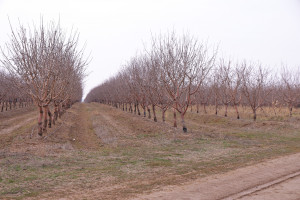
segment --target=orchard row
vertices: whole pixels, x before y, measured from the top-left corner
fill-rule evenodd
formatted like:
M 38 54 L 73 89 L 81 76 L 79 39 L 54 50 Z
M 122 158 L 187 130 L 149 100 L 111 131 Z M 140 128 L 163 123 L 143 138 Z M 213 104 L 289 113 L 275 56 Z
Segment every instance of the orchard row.
M 3 104 L 14 102 L 30 101 L 34 102 L 39 112 L 38 119 L 38 134 L 41 135 L 47 130 L 47 126 L 51 127 L 62 113 L 75 102 L 81 100 L 83 91 L 82 83 L 84 76 L 84 72 L 87 62 L 83 57 L 83 51 L 78 48 L 78 33 L 74 32 L 67 34 L 63 31 L 59 24 L 53 22 L 45 25 L 42 21 L 39 26 L 30 27 L 28 28 L 21 25 L 17 30 L 11 28 L 10 40 L 1 49 L 2 56 L 0 61 L 2 69 L 1 73 L 0 100 Z
M 142 54 L 132 58 L 122 70 L 117 74 L 90 91 L 85 100 L 87 102 L 98 102 L 108 104 L 132 112 L 146 116 L 147 112 L 149 117 L 153 114 L 154 121 L 157 121 L 156 109 L 159 108 L 162 114 L 162 120 L 165 121 L 165 112 L 169 109 L 173 109 L 174 113 L 174 127 L 177 127 L 177 118 L 176 113 L 180 114 L 183 131 L 186 133 L 187 129 L 184 118 L 189 106 L 196 105 L 198 113 L 199 111 L 199 106 L 203 106 L 205 111 L 206 106 L 213 105 L 215 108 L 215 114 L 218 114 L 219 106 L 225 107 L 225 118 L 227 115 L 228 106 L 235 107 L 236 119 L 240 119 L 239 109 L 239 105 L 248 106 L 251 108 L 254 121 L 257 117 L 257 110 L 266 106 L 274 107 L 283 106 L 288 107 L 291 117 L 293 108 L 300 103 L 300 85 L 299 74 L 288 70 L 286 67 L 282 67 L 281 73 L 275 73 L 270 71 L 257 62 L 241 61 L 233 61 L 229 59 L 218 58 L 216 50 L 188 35 L 178 36 L 174 33 L 165 35 L 152 38 L 151 48 L 145 50 Z

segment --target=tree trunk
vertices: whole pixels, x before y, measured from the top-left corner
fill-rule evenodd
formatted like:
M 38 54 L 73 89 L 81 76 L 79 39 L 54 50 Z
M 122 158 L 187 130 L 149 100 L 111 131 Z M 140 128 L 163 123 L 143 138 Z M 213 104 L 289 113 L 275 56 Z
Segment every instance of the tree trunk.
M 187 132 L 187 128 L 185 124 L 184 118 L 184 114 L 181 113 L 181 120 L 184 134 L 185 133 Z
M 155 109 L 155 105 L 152 105 L 153 114 L 154 118 L 154 121 L 157 122 L 157 119 Z
M 141 115 L 139 107 L 139 104 L 137 104 L 137 107 L 138 115 Z
M 292 111 L 293 107 L 291 105 L 289 108 L 289 116 L 292 117 Z
M 234 104 L 237 115 L 237 119 L 240 119 L 239 113 L 236 103 L 235 106 Z
M 207 114 L 206 106 L 205 102 L 203 105 L 205 115 L 206 114 Z
M 38 133 L 41 137 L 43 133 L 42 119 L 43 121 L 43 110 L 41 106 L 39 106 L 39 111 L 38 126 Z
M 151 111 L 149 107 L 147 105 L 148 117 L 150 120 L 151 118 Z
M 256 110 L 257 109 L 253 110 L 253 119 L 255 122 L 257 117 L 256 113 Z
M 197 108 L 196 106 L 197 112 L 198 114 L 199 112 L 199 103 L 197 103 Z
M 136 114 L 137 106 L 136 102 L 134 105 L 134 114 Z
M 146 107 L 144 106 L 143 105 L 144 117 L 146 117 Z
M 174 123 L 173 127 L 177 127 L 177 122 L 176 113 L 176 109 L 174 107 L 173 114 L 174 119 Z
M 129 105 L 130 112 L 133 113 L 133 110 L 131 102 Z
M 48 127 L 51 128 L 52 122 L 52 114 L 49 108 L 48 110 L 48 114 L 49 118 Z M 53 125 L 55 123 L 54 121 Z
M 164 109 L 162 109 L 162 119 L 164 123 L 165 121 L 165 114 L 166 110 Z
M 228 105 L 229 104 L 225 104 L 225 115 L 223 116 L 227 117 Z
M 44 106 L 44 111 L 43 115 L 44 113 L 44 118 L 43 131 L 46 131 L 47 127 L 48 119 L 48 106 Z

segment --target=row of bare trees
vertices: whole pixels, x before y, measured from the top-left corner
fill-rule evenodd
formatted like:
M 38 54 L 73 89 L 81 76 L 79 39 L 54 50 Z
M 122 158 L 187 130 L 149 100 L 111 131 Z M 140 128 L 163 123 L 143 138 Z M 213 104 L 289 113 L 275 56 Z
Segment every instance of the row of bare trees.
M 151 49 L 146 49 L 144 53 L 131 59 L 123 69 L 116 75 L 90 91 L 85 100 L 87 102 L 98 102 L 112 105 L 121 109 L 143 115 L 145 117 L 152 118 L 151 113 L 152 112 L 154 121 L 157 121 L 156 108 L 160 108 L 162 115 L 162 121 L 165 121 L 165 114 L 168 109 L 173 109 L 174 127 L 177 127 L 177 118 L 176 113 L 180 114 L 183 131 L 187 133 L 187 129 L 184 118 L 189 106 L 196 106 L 198 112 L 201 105 L 206 113 L 206 106 L 211 105 L 215 105 L 215 114 L 218 114 L 219 106 L 225 107 L 225 111 L 224 116 L 227 117 L 227 108 L 232 105 L 235 109 L 237 119 L 241 118 L 238 109 L 240 105 L 248 106 L 252 109 L 253 115 L 255 121 L 257 110 L 266 106 L 277 106 L 280 104 L 288 106 L 292 116 L 292 109 L 299 101 L 300 90 L 299 78 L 299 74 L 292 73 L 286 68 L 277 76 L 263 68 L 260 63 L 246 62 L 234 62 L 230 60 L 216 58 L 217 51 L 200 42 L 196 39 L 186 35 L 179 37 L 174 33 L 163 36 L 159 36 L 152 39 Z
M 245 61 L 237 63 L 233 63 L 231 60 L 225 61 L 221 58 L 214 68 L 214 73 L 210 76 L 212 81 L 204 86 L 206 93 L 205 99 L 208 100 L 211 98 L 214 100 L 204 102 L 207 105 L 215 105 L 216 114 L 218 114 L 218 106 L 223 105 L 225 108 L 224 116 L 227 117 L 227 110 L 228 106 L 234 106 L 238 120 L 240 117 L 238 107 L 239 105 L 248 106 L 250 107 L 253 113 L 253 119 L 256 120 L 257 114 L 257 110 L 267 106 L 272 108 L 276 114 L 276 108 L 280 106 L 284 106 L 288 108 L 290 117 L 292 114 L 292 110 L 300 104 L 300 87 L 299 72 L 290 70 L 285 66 L 281 67 L 281 72 L 270 72 L 259 63 L 247 62 Z M 201 94 L 197 101 L 201 100 Z
M 153 38 L 152 42 L 151 49 L 147 51 L 143 55 L 132 58 L 125 68 L 117 75 L 91 91 L 87 96 L 86 101 L 98 101 L 115 105 L 116 106 L 121 105 L 126 107 L 129 106 L 129 109 L 132 113 L 134 105 L 134 112 L 140 113 L 139 106 L 143 109 L 144 117 L 148 111 L 148 117 L 151 118 L 151 109 L 154 116 L 154 120 L 157 121 L 156 110 L 156 106 L 162 110 L 162 117 L 165 122 L 165 111 L 172 107 L 174 115 L 174 127 L 177 127 L 177 121 L 176 112 L 180 114 L 183 130 L 186 133 L 187 129 L 184 118 L 188 108 L 192 102 L 192 97 L 198 92 L 200 87 L 214 65 L 216 55 L 216 51 L 209 51 L 208 47 L 197 40 L 187 35 L 178 38 L 174 32 L 164 37 Z
M 38 134 L 41 135 L 49 127 L 58 119 L 65 109 L 69 107 L 73 103 L 81 100 L 83 91 L 82 83 L 84 76 L 84 71 L 87 64 L 87 60 L 83 58 L 83 49 L 78 51 L 78 38 L 79 34 L 72 32 L 67 35 L 62 29 L 59 24 L 52 22 L 46 25 L 41 21 L 40 25 L 27 28 L 21 25 L 17 30 L 11 29 L 11 34 L 10 41 L 5 44 L 1 49 L 2 56 L 1 63 L 6 72 L 11 78 L 9 88 L 17 88 L 18 91 L 22 91 L 25 95 L 31 97 L 38 109 L 39 114 L 38 121 Z
M 11 83 L 12 85 L 14 79 L 11 77 L 6 73 L 3 72 L 5 71 L 0 71 L 0 112 L 8 111 L 13 109 L 20 108 L 29 107 L 27 106 L 32 105 L 32 101 L 30 97 L 25 93 L 23 91 L 11 86 Z

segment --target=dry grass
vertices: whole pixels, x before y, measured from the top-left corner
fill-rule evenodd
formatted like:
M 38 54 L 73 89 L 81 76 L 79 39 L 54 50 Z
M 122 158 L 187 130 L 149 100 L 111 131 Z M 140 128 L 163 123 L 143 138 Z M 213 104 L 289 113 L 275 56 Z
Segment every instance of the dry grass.
M 290 118 L 282 114 L 282 118 L 273 119 L 271 115 L 264 118 L 259 114 L 257 123 L 252 121 L 251 117 L 241 113 L 242 119 L 237 121 L 232 110 L 227 118 L 210 114 L 206 115 L 188 112 L 186 118 L 189 133 L 185 134 L 181 133 L 181 128 L 173 129 L 172 124 L 172 113 L 168 111 L 166 124 L 160 121 L 156 123 L 149 119 L 119 110 L 108 106 L 93 103 L 91 104 L 77 104 L 72 107 L 54 129 L 63 124 L 63 126 L 54 133 L 49 135 L 47 139 L 36 137 L 29 139 L 28 135 L 34 125 L 34 121 L 10 134 L 11 140 L 7 141 L 5 146 L 0 148 L 0 198 L 12 198 L 16 199 L 29 198 L 40 198 L 57 199 L 63 197 L 78 199 L 124 199 L 132 197 L 139 193 L 148 192 L 156 190 L 165 185 L 182 184 L 195 178 L 225 171 L 248 165 L 267 159 L 300 151 L 300 118 L 297 110 L 294 118 Z M 161 113 L 158 110 L 158 119 Z
M 271 120 L 275 120 L 280 121 L 289 118 L 289 111 L 287 107 L 280 106 L 275 108 L 269 107 L 263 107 L 258 109 L 257 112 L 257 121 Z M 242 119 L 250 120 L 253 119 L 252 109 L 249 107 L 242 106 L 238 106 L 238 110 L 241 118 Z M 234 108 L 229 106 L 228 109 L 228 117 L 231 118 L 236 119 L 236 112 Z M 206 114 L 209 115 L 214 115 L 215 113 L 215 107 L 213 106 L 207 106 L 206 108 L 207 112 Z M 225 107 L 223 106 L 219 106 L 218 109 L 218 116 L 224 116 L 225 112 Z M 292 114 L 293 112 L 293 116 L 298 117 L 300 117 L 300 109 L 298 108 L 294 108 Z M 203 107 L 200 107 L 199 112 L 201 114 L 205 114 L 204 112 L 204 111 Z M 194 105 L 192 109 L 193 112 L 196 112 L 196 106 Z M 191 109 L 188 110 L 191 111 Z

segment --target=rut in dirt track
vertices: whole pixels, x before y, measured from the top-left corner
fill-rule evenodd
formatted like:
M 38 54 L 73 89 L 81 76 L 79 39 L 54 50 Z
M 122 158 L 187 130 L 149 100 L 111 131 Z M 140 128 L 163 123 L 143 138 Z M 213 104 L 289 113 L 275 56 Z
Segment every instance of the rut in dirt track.
M 8 113 L 4 113 L 0 121 L 0 135 L 5 134 L 9 134 L 16 130 L 17 129 L 23 126 L 37 118 L 36 112 L 31 110 L 31 111 L 22 112 L 22 110 L 19 110 L 20 112 L 16 118 L 13 114 L 12 116 L 9 115 L 5 117 L 4 115 L 10 114 Z
M 69 137 L 71 138 L 72 144 L 75 148 L 84 149 L 92 149 L 96 150 L 97 149 L 104 144 L 114 145 L 118 142 L 116 136 L 122 134 L 127 133 L 127 134 L 131 132 L 126 127 L 119 124 L 110 116 L 104 110 L 100 112 L 92 106 L 88 104 L 80 104 L 76 107 L 76 111 L 71 113 L 70 119 L 68 121 L 70 129 L 69 130 Z
M 76 108 L 76 112 L 71 113 L 69 118 L 70 118 L 68 123 L 70 124 L 68 132 L 69 137 L 70 137 L 72 142 L 72 146 L 79 149 L 95 149 L 99 148 L 100 144 L 100 140 L 95 134 L 93 129 L 91 116 L 86 105 L 87 104 L 79 104 L 77 109 L 77 106 Z

